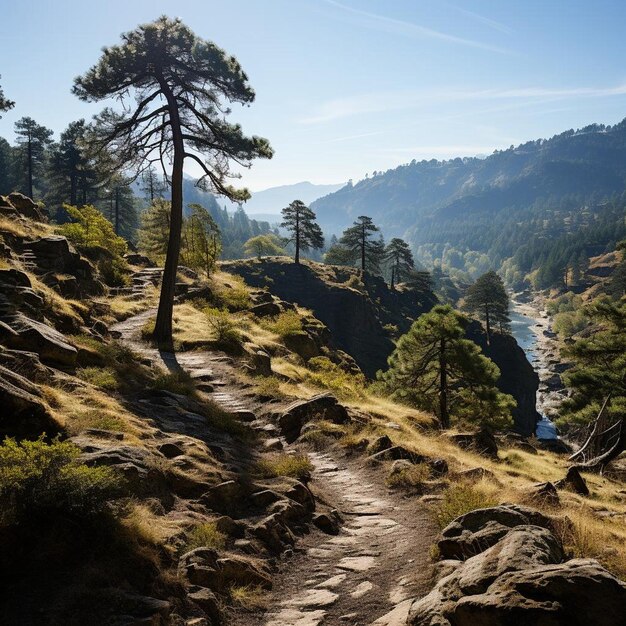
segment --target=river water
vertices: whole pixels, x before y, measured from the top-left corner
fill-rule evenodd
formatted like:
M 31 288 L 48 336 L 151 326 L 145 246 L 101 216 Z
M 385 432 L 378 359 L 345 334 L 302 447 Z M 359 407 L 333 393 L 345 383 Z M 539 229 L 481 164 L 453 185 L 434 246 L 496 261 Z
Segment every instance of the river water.
M 529 362 L 538 373 L 541 383 L 546 374 L 546 363 L 542 363 L 545 359 L 545 351 L 539 350 L 539 334 L 548 326 L 545 322 L 528 314 L 533 311 L 529 306 L 515 301 L 511 301 L 510 317 L 511 321 L 511 331 L 518 344 L 524 351 Z M 545 408 L 542 404 L 542 400 L 547 395 L 541 392 L 540 387 L 537 409 L 541 416 L 536 429 L 536 436 L 541 439 L 554 439 L 558 437 L 556 426 L 545 413 Z

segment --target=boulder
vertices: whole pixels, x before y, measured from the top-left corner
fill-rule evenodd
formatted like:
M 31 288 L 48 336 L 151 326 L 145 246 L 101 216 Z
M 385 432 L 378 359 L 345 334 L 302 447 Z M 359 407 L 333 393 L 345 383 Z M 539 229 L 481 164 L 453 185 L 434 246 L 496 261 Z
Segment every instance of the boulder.
M 558 489 L 567 489 L 584 496 L 588 496 L 590 492 L 584 479 L 576 467 L 572 466 L 568 470 L 564 478 L 554 483 L 554 486 Z
M 194 585 L 188 589 L 187 598 L 198 606 L 211 619 L 210 624 L 217 624 L 221 623 L 221 615 L 220 602 L 215 594 L 210 589 Z M 192 622 L 186 621 L 187 626 Z
M 305 331 L 294 331 L 283 337 L 284 345 L 291 351 L 295 353 L 305 361 L 306 361 L 321 354 L 320 349 L 316 341 Z
M 42 209 L 30 198 L 18 192 L 12 192 L 7 198 L 9 202 L 17 211 L 21 215 L 26 218 L 41 222 L 47 221 L 47 217 Z
M 550 506 L 558 506 L 560 502 L 559 496 L 556 488 L 554 484 L 550 482 L 545 482 L 533 485 L 525 490 L 525 494 L 528 500 L 535 502 L 546 504 Z
M 596 561 L 589 559 L 576 559 L 565 563 L 523 569 L 507 573 L 497 578 L 484 593 L 461 597 L 448 614 L 449 622 L 457 626 L 526 626 L 530 624 L 550 626 L 563 624 L 569 626 L 614 626 L 624 623 L 626 612 L 626 584 L 611 574 Z M 429 623 L 413 621 L 412 624 Z
M 77 349 L 69 344 L 65 336 L 46 324 L 31 319 L 19 313 L 5 316 L 0 321 L 0 341 L 9 347 L 37 353 L 42 362 L 63 367 L 74 367 L 77 359 Z
M 250 586 L 257 586 L 267 589 L 271 589 L 272 585 L 272 579 L 265 567 L 259 562 L 239 556 L 232 555 L 230 556 L 218 559 L 217 563 L 220 573 L 221 582 L 223 586 L 227 588 L 233 585 Z
M 332 535 L 336 535 L 339 533 L 341 520 L 337 511 L 333 510 L 328 513 L 320 513 L 315 515 L 312 520 L 313 524 L 324 533 Z
M 461 448 L 471 450 L 487 457 L 497 458 L 498 448 L 496 440 L 492 433 L 488 430 L 483 428 L 474 433 L 460 433 L 448 435 L 451 440 Z
M 278 423 L 283 434 L 288 443 L 291 443 L 297 439 L 304 424 L 313 419 L 324 419 L 341 424 L 351 421 L 344 406 L 340 404 L 334 396 L 328 393 L 323 393 L 306 400 L 297 401 L 288 406 L 279 418 Z
M 390 438 L 386 435 L 382 435 L 373 441 L 368 447 L 368 451 L 371 455 L 376 454 L 385 450 L 389 449 L 393 447 L 393 443 Z
M 41 398 L 41 393 L 38 387 L 22 376 L 0 365 L 0 440 L 7 436 L 14 436 L 20 438 L 29 438 L 38 437 L 42 432 L 50 436 L 55 435 L 59 429 Z
M 250 308 L 250 312 L 251 312 L 257 317 L 271 317 L 278 316 L 281 312 L 281 307 L 272 300 L 256 304 Z
M 152 267 L 155 265 L 154 262 L 147 257 L 143 255 L 136 253 L 129 253 L 124 255 L 125 260 L 131 265 L 137 266 L 148 267 Z

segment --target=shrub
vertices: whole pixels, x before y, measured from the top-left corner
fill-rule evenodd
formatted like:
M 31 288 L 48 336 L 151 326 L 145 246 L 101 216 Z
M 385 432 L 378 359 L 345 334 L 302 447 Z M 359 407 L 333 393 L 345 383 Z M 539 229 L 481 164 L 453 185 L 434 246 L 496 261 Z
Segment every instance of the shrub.
M 365 291 L 365 285 L 359 276 L 352 274 L 344 284 L 344 285 L 348 287 L 356 290 L 362 293 L 366 292 Z
M 167 391 L 181 395 L 192 395 L 195 391 L 195 387 L 194 382 L 189 373 L 181 369 L 171 372 L 161 372 L 156 376 L 151 385 L 153 389 Z
M 240 276 L 230 275 L 228 277 L 229 283 L 219 287 L 216 295 L 221 305 L 232 311 L 241 311 L 249 308 L 251 304 L 251 298 L 247 287 L 244 281 Z
M 260 587 L 251 585 L 245 586 L 239 586 L 235 585 L 230 588 L 229 593 L 231 600 L 245 609 L 251 611 L 268 608 L 268 593 Z
M 352 374 L 344 370 L 327 357 L 320 356 L 309 359 L 307 364 L 309 368 L 306 373 L 306 379 L 315 385 L 331 390 L 339 396 L 343 398 L 355 398 L 364 397 L 366 385 L 366 380 L 363 374 Z
M 48 510 L 61 510 L 78 514 L 92 514 L 102 509 L 108 499 L 119 491 L 119 479 L 113 469 L 108 467 L 88 467 L 79 461 L 80 449 L 71 442 L 55 440 L 48 445 L 42 437 L 36 441 L 17 441 L 7 437 L 0 446 L 0 523 L 13 523 L 31 514 Z
M 300 315 L 295 311 L 284 311 L 277 316 L 269 319 L 262 320 L 260 324 L 261 326 L 282 337 L 284 337 L 303 330 L 302 321 Z
M 460 516 L 473 510 L 483 508 L 487 508 L 498 504 L 498 500 L 484 492 L 475 485 L 467 483 L 458 483 L 445 490 L 443 494 L 443 499 L 436 514 L 436 518 L 439 525 L 442 529 L 455 519 Z
M 273 398 L 283 398 L 287 395 L 280 389 L 281 382 L 276 376 L 268 376 L 266 377 L 260 377 L 255 380 L 255 391 L 258 395 Z
M 209 547 L 217 550 L 225 548 L 227 536 L 218 529 L 215 522 L 207 522 L 196 525 L 187 533 L 184 548 L 185 552 L 192 550 L 199 547 Z
M 313 469 L 313 465 L 306 454 L 301 454 L 289 455 L 284 453 L 275 455 L 270 458 L 264 459 L 257 463 L 257 470 L 260 475 L 266 478 L 274 478 L 280 476 L 286 476 L 300 479 L 308 477 Z
M 216 346 L 226 352 L 238 354 L 242 352 L 242 338 L 240 333 L 236 327 L 231 316 L 227 310 L 207 307 L 203 311 L 214 333 L 214 339 Z

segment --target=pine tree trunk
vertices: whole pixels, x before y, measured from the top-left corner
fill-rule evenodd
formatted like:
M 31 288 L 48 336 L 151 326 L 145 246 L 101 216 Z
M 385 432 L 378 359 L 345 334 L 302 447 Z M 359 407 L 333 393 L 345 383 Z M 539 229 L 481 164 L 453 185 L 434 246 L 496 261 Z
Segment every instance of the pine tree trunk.
M 490 345 L 491 331 L 489 309 L 488 305 L 485 306 L 486 328 L 487 340 L 487 344 Z
M 392 266 L 391 273 L 390 290 L 394 290 L 394 282 L 395 266 Z
M 33 180 L 32 143 L 30 136 L 28 142 L 28 186 L 28 196 L 33 199 Z
M 439 370 L 440 368 L 439 401 L 440 424 L 443 429 L 449 428 L 449 418 L 447 400 L 448 383 L 447 382 L 447 365 L 445 352 L 446 348 L 446 340 L 441 338 L 440 343 Z
M 296 210 L 296 221 L 295 244 L 295 258 L 294 260 L 296 264 L 300 264 L 300 228 L 298 210 Z
M 161 78 L 160 85 L 168 104 L 174 148 L 171 179 L 171 200 L 170 227 L 167 252 L 161 288 L 159 304 L 153 337 L 159 346 L 168 349 L 172 349 L 172 318 L 175 293 L 176 277 L 181 244 L 183 201 L 183 178 L 184 148 L 177 102 L 168 84 Z
M 119 187 L 116 187 L 115 192 L 115 234 L 119 236 Z
M 363 273 L 365 272 L 366 262 L 365 245 L 366 247 L 366 237 L 365 228 L 363 225 L 362 230 L 361 253 L 361 268 Z

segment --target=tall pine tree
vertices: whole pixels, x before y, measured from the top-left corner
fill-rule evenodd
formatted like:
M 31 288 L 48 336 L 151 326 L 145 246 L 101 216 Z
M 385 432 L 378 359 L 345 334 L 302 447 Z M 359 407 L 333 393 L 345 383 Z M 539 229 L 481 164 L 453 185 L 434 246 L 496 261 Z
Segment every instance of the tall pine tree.
M 30 117 L 23 117 L 16 122 L 14 127 L 20 154 L 20 160 L 23 164 L 21 171 L 23 175 L 24 183 L 22 189 L 29 197 L 34 198 L 34 179 L 40 175 L 43 171 L 45 163 L 45 155 L 47 147 L 51 144 L 51 138 L 53 131 L 39 124 Z
M 372 218 L 365 216 L 359 216 L 352 226 L 345 230 L 340 240 L 340 245 L 350 251 L 360 262 L 360 267 L 362 271 L 368 270 L 373 273 L 378 273 L 380 268 L 380 264 L 383 258 L 385 249 L 382 237 L 378 239 L 373 238 L 375 234 L 379 232 L 379 228 L 374 224 Z
M 315 213 L 300 200 L 295 200 L 282 210 L 283 221 L 281 227 L 290 232 L 291 236 L 288 240 L 288 243 L 293 243 L 295 250 L 295 255 L 294 260 L 296 264 L 300 264 L 300 251 L 306 251 L 310 249 L 322 249 L 324 246 L 324 238 L 321 229 L 317 223 Z
M 415 267 L 413 255 L 408 244 L 403 240 L 399 238 L 393 238 L 385 248 L 385 259 L 390 265 L 391 276 L 390 285 L 391 289 L 394 289 L 395 284 L 410 276 Z
M 509 299 L 502 280 L 495 271 L 491 270 L 480 276 L 468 289 L 465 297 L 464 310 L 476 315 L 480 319 L 485 322 L 487 341 L 490 342 L 492 329 L 496 324 L 502 332 L 508 330 L 510 325 L 509 308 Z

